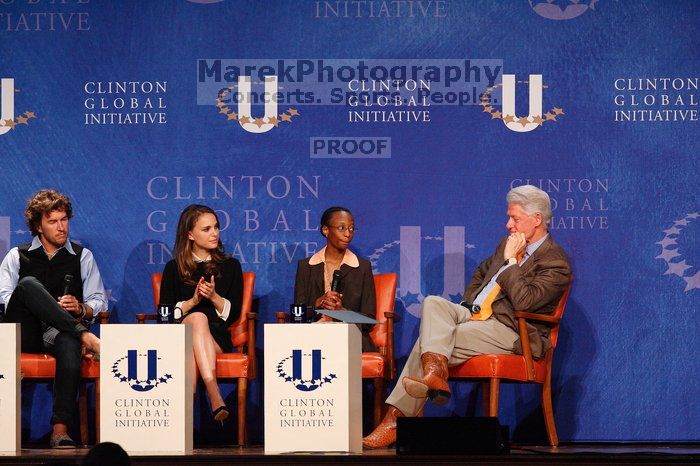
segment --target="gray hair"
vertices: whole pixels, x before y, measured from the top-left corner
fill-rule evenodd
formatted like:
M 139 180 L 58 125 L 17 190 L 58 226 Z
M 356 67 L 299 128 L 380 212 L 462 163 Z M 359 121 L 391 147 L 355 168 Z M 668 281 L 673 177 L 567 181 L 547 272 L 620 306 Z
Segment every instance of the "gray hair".
M 539 212 L 541 215 L 545 225 L 549 226 L 552 216 L 551 204 L 549 196 L 546 192 L 532 185 L 523 185 L 511 189 L 507 194 L 506 199 L 508 203 L 520 205 L 527 214 L 531 216 Z

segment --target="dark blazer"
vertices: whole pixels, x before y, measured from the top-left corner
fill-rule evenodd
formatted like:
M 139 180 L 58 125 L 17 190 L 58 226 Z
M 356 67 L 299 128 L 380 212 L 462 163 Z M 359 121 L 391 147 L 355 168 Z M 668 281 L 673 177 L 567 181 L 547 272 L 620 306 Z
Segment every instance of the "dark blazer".
M 361 313 L 372 318 L 376 318 L 376 302 L 374 281 L 370 262 L 358 256 L 359 266 L 354 268 L 344 263 L 340 268 L 342 284 L 342 303 L 344 308 Z M 324 263 L 309 265 L 309 258 L 298 261 L 295 283 L 294 298 L 294 304 L 305 304 L 313 307 L 317 298 L 324 294 Z M 372 325 L 365 324 L 357 326 L 361 329 L 363 339 L 362 344 L 363 352 L 374 352 L 379 351 L 369 336 Z
M 535 313 L 552 314 L 571 279 L 571 271 L 568 255 L 552 238 L 551 233 L 522 266 L 511 266 L 504 270 L 495 281 L 502 287 L 492 305 L 494 317 L 518 333 L 517 319 L 514 314 L 515 310 Z M 463 300 L 472 303 L 477 295 L 504 263 L 503 254 L 507 238 L 504 238 L 499 244 L 494 254 L 480 264 L 464 294 Z M 533 357 L 540 358 L 551 346 L 548 337 L 550 325 L 537 323 L 527 323 L 528 334 Z M 522 346 L 519 338 L 514 345 L 514 351 L 518 354 L 522 354 Z

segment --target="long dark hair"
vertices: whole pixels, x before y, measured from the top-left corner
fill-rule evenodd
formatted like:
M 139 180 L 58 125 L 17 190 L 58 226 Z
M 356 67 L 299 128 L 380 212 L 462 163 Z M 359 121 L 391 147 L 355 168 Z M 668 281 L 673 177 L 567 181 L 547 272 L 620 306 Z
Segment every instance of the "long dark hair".
M 199 217 L 203 214 L 208 213 L 214 215 L 218 224 L 219 220 L 214 210 L 206 206 L 193 204 L 185 208 L 180 216 L 177 229 L 174 249 L 176 262 L 179 274 L 184 283 L 192 285 L 197 283 L 192 277 L 197 268 L 197 265 L 193 257 L 192 241 L 188 238 L 188 234 L 194 227 Z M 226 258 L 223 245 L 220 239 L 217 248 L 210 253 L 212 259 L 205 266 L 205 273 L 220 276 L 220 265 Z

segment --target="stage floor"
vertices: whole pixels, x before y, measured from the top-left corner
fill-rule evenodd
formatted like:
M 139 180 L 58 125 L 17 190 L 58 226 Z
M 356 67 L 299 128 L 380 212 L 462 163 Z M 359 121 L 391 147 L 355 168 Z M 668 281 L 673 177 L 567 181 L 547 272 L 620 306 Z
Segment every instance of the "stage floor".
M 132 456 L 132 465 L 196 465 L 217 464 L 256 465 L 355 465 L 378 464 L 423 465 L 427 464 L 452 465 L 540 465 L 544 464 L 571 465 L 639 464 L 668 465 L 700 464 L 700 444 L 577 444 L 562 445 L 557 449 L 533 446 L 512 447 L 510 454 L 495 456 L 396 456 L 394 449 L 370 450 L 356 455 L 334 454 L 301 454 L 265 455 L 262 447 L 246 447 L 196 448 L 191 456 Z M 18 455 L 0 454 L 0 465 L 29 465 L 33 464 L 78 465 L 89 449 L 61 450 L 26 448 Z

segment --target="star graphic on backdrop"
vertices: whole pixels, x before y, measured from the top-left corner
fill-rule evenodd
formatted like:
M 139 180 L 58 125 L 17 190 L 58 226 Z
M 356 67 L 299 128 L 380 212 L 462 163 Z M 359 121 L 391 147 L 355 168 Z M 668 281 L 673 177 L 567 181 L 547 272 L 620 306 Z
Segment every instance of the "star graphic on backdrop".
M 490 113 L 493 109 L 493 107 L 489 106 L 485 106 L 483 110 L 484 113 Z
M 692 267 L 692 266 L 686 264 L 686 260 L 682 260 L 682 261 L 675 263 L 668 262 L 668 270 L 663 274 L 665 275 L 674 274 L 680 277 L 684 276 L 684 271 Z
M 684 219 L 673 222 L 675 223 L 674 224 L 674 225 L 679 226 L 686 226 L 688 225 L 688 221 Z
M 419 295 L 419 294 L 410 293 L 406 293 L 406 294 L 400 297 L 400 298 L 406 307 L 410 306 L 412 304 L 416 304 L 420 302 L 418 299 Z
M 556 121 L 557 119 L 555 115 L 550 112 L 546 112 L 545 117 L 546 120 Z
M 262 118 L 256 118 L 253 123 L 254 124 L 260 128 L 264 123 L 264 122 Z
M 216 106 L 220 108 L 225 106 L 225 105 L 221 100 L 217 100 L 216 102 Z
M 286 377 L 285 380 L 287 382 L 289 382 L 293 380 L 292 377 Z
M 665 248 L 670 245 L 674 245 L 677 244 L 677 240 L 678 239 L 674 238 L 665 237 L 663 240 L 656 243 L 662 246 L 662 248 Z
M 15 122 L 12 120 L 8 120 L 10 119 L 6 120 L 4 126 L 10 127 L 12 130 L 15 126 Z
M 528 117 L 521 117 L 516 121 L 524 127 L 529 123 Z
M 237 113 L 236 112 L 232 112 L 227 115 L 227 119 L 230 120 L 237 119 L 238 117 Z
M 243 116 L 239 118 L 239 122 L 242 124 L 249 123 L 251 121 L 249 117 L 247 116 Z
M 494 119 L 502 118 L 501 117 L 502 113 L 500 111 L 496 111 L 491 114 L 491 118 Z
M 677 249 L 663 249 L 661 254 L 658 256 L 656 256 L 656 258 L 660 258 L 665 260 L 667 263 L 671 259 L 680 255 L 677 251 Z
M 27 231 L 20 229 L 14 231 L 16 232 L 14 233 L 19 234 L 23 234 L 27 233 Z
M 291 116 L 298 115 L 299 115 L 299 113 L 296 109 L 290 108 L 288 111 Z
M 562 108 L 554 107 L 553 106 L 553 110 L 556 115 L 560 115 L 565 114 L 565 113 Z
M 506 123 L 509 123 L 514 121 L 514 117 L 511 115 L 506 115 L 503 117 L 503 121 Z
M 274 116 L 272 116 L 268 118 L 268 122 L 276 127 L 279 125 L 279 120 Z
M 544 125 L 543 124 L 543 119 L 538 115 L 537 115 L 533 117 L 533 123 L 537 123 L 540 126 Z
M 675 234 L 677 234 L 681 232 L 681 230 L 674 226 L 674 227 L 662 231 L 668 235 Z
M 687 292 L 693 289 L 695 289 L 700 288 L 700 271 L 699 271 L 694 274 L 694 275 L 686 277 L 684 277 L 685 282 L 686 280 L 687 285 L 684 291 Z
M 700 217 L 700 212 L 694 212 L 696 213 L 689 214 L 685 217 L 691 219 L 696 219 Z
M 127 378 L 123 376 L 121 378 L 120 376 L 120 381 L 122 382 L 126 382 L 127 380 Z
M 24 114 L 27 118 L 28 119 L 36 118 L 36 114 L 33 112 L 25 111 Z
M 4 379 L 5 378 L 3 374 L 0 374 L 0 379 Z
M 284 121 L 288 122 L 291 121 L 291 116 L 290 116 L 285 113 L 284 113 L 280 115 L 281 120 Z

